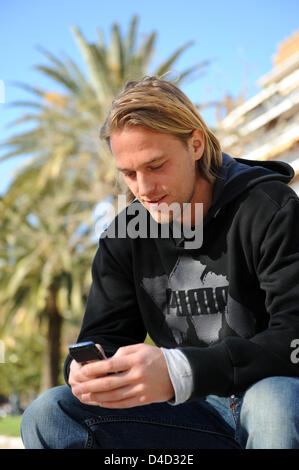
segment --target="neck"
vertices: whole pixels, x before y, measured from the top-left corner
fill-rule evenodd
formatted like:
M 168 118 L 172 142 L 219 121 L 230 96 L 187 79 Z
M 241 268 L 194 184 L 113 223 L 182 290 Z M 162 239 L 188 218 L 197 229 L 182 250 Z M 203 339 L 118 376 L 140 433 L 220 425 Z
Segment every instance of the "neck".
M 215 178 L 211 181 L 209 181 L 201 175 L 199 173 L 197 180 L 197 182 L 193 196 L 191 200 L 191 225 L 194 226 L 198 224 L 199 216 L 196 212 L 197 208 L 197 203 L 202 203 L 202 213 L 200 211 L 200 215 L 202 214 L 202 218 L 204 218 L 208 212 L 212 204 L 213 196 L 213 191 L 215 182 Z

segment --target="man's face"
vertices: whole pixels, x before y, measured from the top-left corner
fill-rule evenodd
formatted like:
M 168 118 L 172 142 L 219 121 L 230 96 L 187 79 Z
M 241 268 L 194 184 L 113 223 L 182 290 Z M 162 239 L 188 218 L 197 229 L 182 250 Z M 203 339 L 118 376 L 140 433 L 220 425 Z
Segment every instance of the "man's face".
M 149 130 L 140 126 L 129 128 L 124 128 L 113 132 L 111 136 L 111 148 L 116 161 L 117 167 L 122 173 L 125 181 L 132 193 L 146 208 L 151 214 L 154 220 L 159 223 L 171 222 L 172 214 L 162 208 L 178 202 L 180 206 L 184 203 L 202 202 L 201 197 L 201 183 L 203 179 L 199 172 L 197 162 L 202 156 L 204 149 L 204 139 L 201 131 L 194 131 L 188 142 L 187 146 L 180 140 L 172 135 Z

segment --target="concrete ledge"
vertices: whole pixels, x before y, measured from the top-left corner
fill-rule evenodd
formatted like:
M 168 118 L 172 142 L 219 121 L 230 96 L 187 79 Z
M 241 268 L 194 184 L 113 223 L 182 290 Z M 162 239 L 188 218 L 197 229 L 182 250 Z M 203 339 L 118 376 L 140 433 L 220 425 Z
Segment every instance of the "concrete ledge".
M 24 446 L 21 438 L 20 437 L 16 437 L 4 436 L 0 435 L 0 449 L 24 449 Z

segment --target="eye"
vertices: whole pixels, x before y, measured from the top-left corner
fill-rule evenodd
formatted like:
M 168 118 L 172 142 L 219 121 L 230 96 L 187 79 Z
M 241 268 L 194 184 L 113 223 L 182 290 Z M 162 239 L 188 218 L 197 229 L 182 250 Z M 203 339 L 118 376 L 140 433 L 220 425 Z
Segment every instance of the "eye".
M 135 177 L 136 173 L 134 172 L 125 172 L 123 173 L 124 177 L 128 178 L 132 178 Z
M 148 169 L 155 171 L 153 170 L 157 170 L 163 167 L 165 162 L 163 162 L 163 163 L 158 165 L 158 166 L 151 167 Z

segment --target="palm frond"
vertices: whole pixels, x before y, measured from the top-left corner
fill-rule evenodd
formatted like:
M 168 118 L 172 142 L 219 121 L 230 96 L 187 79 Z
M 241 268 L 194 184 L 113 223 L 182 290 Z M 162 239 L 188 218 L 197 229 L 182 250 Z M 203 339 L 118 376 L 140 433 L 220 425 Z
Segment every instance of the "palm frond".
M 194 41 L 190 41 L 180 47 L 170 56 L 166 62 L 163 62 L 157 70 L 156 73 L 157 76 L 162 76 L 168 72 L 169 72 L 172 66 L 175 62 L 182 54 L 186 49 L 193 45 Z
M 83 57 L 85 59 L 92 83 L 94 87 L 99 102 L 103 102 L 107 96 L 107 93 L 110 94 L 110 89 L 107 90 L 107 86 L 106 79 L 102 80 L 106 71 L 106 78 L 107 76 L 107 65 L 105 61 L 105 57 L 101 54 L 101 50 L 94 45 L 88 44 L 82 34 L 78 28 L 73 26 L 72 29 L 75 39 Z

